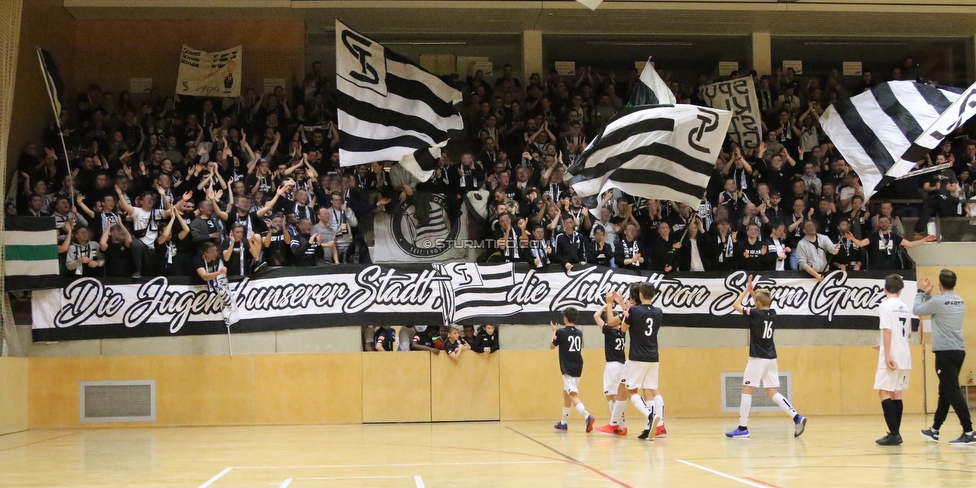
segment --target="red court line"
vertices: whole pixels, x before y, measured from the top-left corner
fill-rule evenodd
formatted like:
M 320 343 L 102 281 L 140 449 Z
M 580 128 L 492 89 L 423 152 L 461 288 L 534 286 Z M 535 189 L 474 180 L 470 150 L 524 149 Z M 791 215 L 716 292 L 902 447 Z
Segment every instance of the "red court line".
M 2 449 L 0 449 L 0 452 L 2 452 L 20 448 L 45 442 L 77 434 L 79 432 L 70 432 L 72 433 L 65 434 L 58 436 L 42 440 L 36 441 L 21 445 Z
M 771 487 L 772 488 L 782 488 L 777 485 L 772 484 L 767 482 L 749 477 L 747 477 L 743 476 L 742 478 L 762 485 Z

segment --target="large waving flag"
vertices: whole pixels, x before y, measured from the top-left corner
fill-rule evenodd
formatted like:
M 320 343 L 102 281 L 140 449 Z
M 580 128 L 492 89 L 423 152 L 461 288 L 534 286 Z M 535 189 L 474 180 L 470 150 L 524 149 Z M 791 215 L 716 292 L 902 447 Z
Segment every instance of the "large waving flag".
M 894 179 L 908 174 L 925 154 L 916 159 L 905 159 L 916 156 L 920 151 L 912 148 L 914 143 L 929 130 L 961 95 L 952 91 L 909 81 L 893 81 L 878 85 L 870 91 L 832 104 L 820 118 L 821 125 L 827 135 L 861 179 L 867 200 L 875 193 L 885 179 Z M 938 140 L 933 145 L 930 138 L 924 144 L 936 147 Z
M 673 105 L 677 103 L 675 96 L 667 85 L 654 68 L 649 58 L 645 65 L 637 85 L 636 85 L 628 103 L 631 107 L 647 105 L 669 104 Z
M 566 180 L 581 197 L 591 197 L 615 187 L 635 197 L 676 201 L 698 208 L 718 157 L 731 120 L 732 112 L 689 105 L 636 107 L 617 115 L 568 169 Z
M 431 150 L 447 142 L 452 132 L 463 129 L 463 119 L 454 105 L 462 100 L 461 93 L 409 60 L 336 20 L 336 56 L 338 103 L 338 126 L 340 133 L 340 164 L 345 167 L 380 161 L 400 161 L 411 154 L 404 167 L 422 181 L 428 181 L 435 167 L 440 149 Z
M 54 217 L 6 217 L 4 221 L 5 231 L 3 238 L 4 250 L 3 266 L 6 279 L 6 291 L 15 291 L 60 287 L 56 222 Z
M 976 82 L 962 93 L 955 102 L 946 109 L 938 119 L 919 136 L 915 140 L 909 149 L 901 158 L 908 161 L 917 161 L 922 159 L 939 145 L 943 139 L 960 127 L 976 114 Z

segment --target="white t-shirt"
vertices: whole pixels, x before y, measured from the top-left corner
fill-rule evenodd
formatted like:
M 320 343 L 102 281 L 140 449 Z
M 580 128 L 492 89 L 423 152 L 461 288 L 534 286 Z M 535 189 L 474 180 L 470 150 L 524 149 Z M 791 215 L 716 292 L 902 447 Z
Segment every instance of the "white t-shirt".
M 156 209 L 146 211 L 138 207 L 133 207 L 133 229 L 137 232 L 146 229 L 145 235 L 139 239 L 148 246 L 153 246 L 155 241 L 158 237 L 158 226 L 155 220 Z
M 911 369 L 911 356 L 908 336 L 911 332 L 911 322 L 913 315 L 910 308 L 899 298 L 885 298 L 879 307 L 880 329 L 882 330 L 880 346 L 878 368 L 886 368 L 883 329 L 891 329 L 891 357 L 896 365 L 897 369 Z

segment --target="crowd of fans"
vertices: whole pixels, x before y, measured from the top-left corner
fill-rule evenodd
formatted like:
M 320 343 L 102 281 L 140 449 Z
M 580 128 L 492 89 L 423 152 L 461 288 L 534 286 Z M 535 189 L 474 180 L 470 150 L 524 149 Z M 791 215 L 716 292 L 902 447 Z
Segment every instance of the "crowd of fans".
M 423 325 L 401 326 L 398 330 L 391 326 L 364 326 L 364 350 L 382 352 L 405 351 L 428 351 L 438 355 L 443 351 L 455 362 L 459 361 L 462 354 L 466 351 L 482 354 L 491 354 L 499 349 L 498 333 L 495 324 L 487 324 L 476 327 L 470 325 L 460 326 L 456 325 L 428 326 Z
M 139 278 L 152 275 L 198 276 L 200 248 L 215 246 L 229 276 L 245 276 L 271 266 L 311 266 L 369 262 L 367 227 L 374 213 L 389 212 L 401 202 L 426 204 L 425 193 L 445 193 L 451 219 L 464 210 L 467 193 L 486 192 L 488 199 L 483 232 L 495 244 L 484 259 L 528 262 L 534 266 L 594 264 L 665 272 L 740 269 L 801 269 L 817 277 L 829 269 L 887 269 L 900 266 L 898 249 L 923 243 L 928 218 L 963 214 L 974 190 L 970 175 L 976 168 L 976 143 L 962 127 L 917 167 L 951 163 L 953 168 L 895 182 L 872 198 L 873 209 L 866 208 L 860 179 L 822 133 L 817 120 L 830 103 L 874 87 L 873 73 L 865 71 L 857 85 L 846 89 L 836 69 L 824 77 L 799 78 L 788 68 L 768 77 L 751 73 L 763 118 L 764 145 L 749 152 L 727 143 L 710 181 L 707 196 L 697 209 L 678 203 L 635 198 L 614 190 L 604 208 L 589 209 L 563 181 L 566 169 L 609 120 L 624 107 L 640 76 L 636 69 L 621 77 L 580 67 L 574 76 L 532 74 L 523 84 L 508 64 L 492 82 L 473 70 L 462 83 L 467 135 L 445 151 L 432 180 L 421 182 L 397 165 L 388 168 L 380 163 L 344 168 L 339 164 L 334 85 L 318 61 L 289 94 L 281 86 L 266 95 L 248 89 L 242 97 L 222 99 L 184 98 L 152 94 L 144 101 L 134 101 L 128 93 L 104 93 L 94 84 L 76 98 L 75 111 L 61 113 L 60 126 L 68 151 L 62 152 L 58 126 L 52 123 L 43 144 L 29 144 L 18 161 L 5 213 L 56 217 L 65 275 Z M 702 88 L 712 80 L 702 75 L 695 84 L 668 81 L 679 103 L 702 104 Z M 890 79 L 914 79 L 918 74 L 912 59 L 890 72 Z M 915 229 L 905 229 L 899 217 L 920 216 Z M 885 198 L 922 199 L 924 204 L 891 204 Z

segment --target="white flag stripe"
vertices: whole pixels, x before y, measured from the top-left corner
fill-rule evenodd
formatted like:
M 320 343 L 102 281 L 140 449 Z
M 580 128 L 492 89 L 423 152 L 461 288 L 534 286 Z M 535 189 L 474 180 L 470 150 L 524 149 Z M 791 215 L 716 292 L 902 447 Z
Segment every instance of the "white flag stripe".
M 57 230 L 49 230 L 45 231 L 4 231 L 4 245 L 16 245 L 29 246 L 42 245 L 48 241 L 52 244 L 56 244 L 58 240 L 50 241 L 52 231 L 55 235 Z
M 617 188 L 630 195 L 635 195 L 640 193 L 653 194 L 655 199 L 680 202 L 698 209 L 701 200 L 704 196 L 704 188 L 702 194 L 695 197 L 690 197 L 686 194 L 665 186 L 617 181 L 611 179 L 606 182 L 603 189 L 605 191 Z
M 419 132 L 411 130 L 406 130 L 390 126 L 358 119 L 354 115 L 343 112 L 338 112 L 338 121 L 341 127 L 356 127 L 358 134 L 352 134 L 362 137 L 366 137 L 377 140 L 390 139 L 403 136 L 412 136 L 429 143 L 431 147 L 437 144 L 429 135 Z
M 432 93 L 443 101 L 448 103 L 455 104 L 459 103 L 463 100 L 460 91 L 454 89 L 435 76 L 415 66 L 408 65 L 388 58 L 387 63 L 387 72 L 401 78 L 413 80 L 423 83 Z
M 640 80 L 652 90 L 657 98 L 660 104 L 668 104 L 675 105 L 677 101 L 673 93 L 654 68 L 650 60 L 645 65 L 641 75 Z
M 630 159 L 620 167 L 625 168 L 633 168 L 635 164 L 639 164 L 641 169 L 647 169 L 654 170 L 671 175 L 681 180 L 703 185 L 707 183 L 711 175 L 705 175 L 687 168 L 668 159 L 652 155 L 639 154 Z M 595 152 L 590 158 L 601 163 L 613 155 L 627 153 L 648 145 L 646 134 L 633 136 L 620 144 Z M 670 141 L 664 140 L 658 144 L 670 145 Z M 588 193 L 580 196 L 588 196 L 593 193 Z
M 57 275 L 59 272 L 59 263 L 57 259 L 52 260 L 32 261 L 5 260 L 4 266 L 6 276 L 32 276 Z
M 913 116 L 924 130 L 941 115 L 925 100 L 916 87 L 914 82 L 906 81 L 888 82 L 888 84 L 892 92 L 899 101 Z M 941 91 L 950 101 L 954 101 L 959 95 L 943 90 Z
M 392 146 L 381 151 L 365 152 L 354 152 L 346 151 L 340 148 L 340 165 L 343 167 L 353 166 L 375 162 L 390 161 L 399 161 L 404 154 L 412 154 L 407 151 L 415 151 L 415 148 Z
M 337 90 L 344 93 L 356 93 L 356 99 L 382 108 L 393 109 L 404 114 L 422 119 L 430 123 L 436 128 L 443 131 L 452 130 L 459 130 L 463 128 L 463 120 L 459 114 L 455 114 L 448 118 L 444 118 L 434 112 L 428 104 L 420 100 L 406 99 L 390 91 L 385 97 L 373 91 L 363 90 L 342 78 L 337 78 Z M 339 126 L 345 132 L 363 137 L 369 137 L 369 132 Z M 400 160 L 399 156 L 393 160 Z
M 832 143 L 841 150 L 843 156 L 860 178 L 862 185 L 866 192 L 865 199 L 869 200 L 883 176 L 871 158 L 851 133 L 834 107 L 830 106 L 820 119 L 821 125 L 825 132 L 829 134 Z
M 588 156 L 586 167 L 592 167 L 602 163 L 606 160 L 615 155 L 624 153 L 635 150 L 646 145 L 648 137 L 653 137 L 652 132 L 642 132 L 634 135 L 615 145 L 598 149 Z M 671 131 L 654 131 L 661 133 L 662 137 L 670 137 Z
M 874 96 L 868 96 L 856 96 L 851 98 L 851 102 L 861 117 L 882 142 L 886 150 L 896 163 L 911 144 L 899 128 L 883 110 Z

